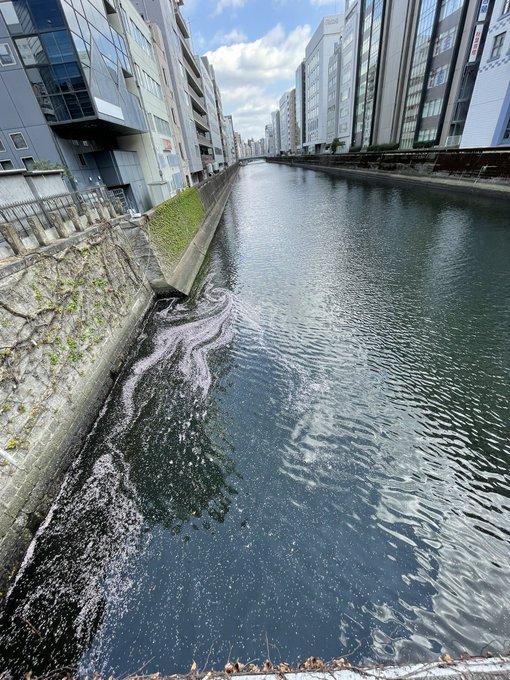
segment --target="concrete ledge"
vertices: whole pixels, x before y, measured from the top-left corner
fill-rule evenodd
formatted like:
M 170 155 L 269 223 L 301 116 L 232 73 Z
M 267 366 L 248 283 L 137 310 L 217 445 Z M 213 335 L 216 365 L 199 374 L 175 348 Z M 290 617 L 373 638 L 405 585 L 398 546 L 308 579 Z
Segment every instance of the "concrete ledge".
M 233 182 L 238 173 L 236 172 L 219 196 L 216 203 L 209 211 L 204 221 L 180 259 L 168 281 L 169 288 L 184 295 L 189 295 L 195 280 L 207 254 L 211 242 L 214 236 L 230 194 Z

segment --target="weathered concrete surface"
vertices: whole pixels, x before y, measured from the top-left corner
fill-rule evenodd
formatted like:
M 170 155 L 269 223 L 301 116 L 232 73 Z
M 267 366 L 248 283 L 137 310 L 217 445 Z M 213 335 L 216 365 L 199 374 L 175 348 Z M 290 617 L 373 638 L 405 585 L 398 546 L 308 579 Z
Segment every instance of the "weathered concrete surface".
M 396 182 L 400 183 L 472 193 L 474 190 L 478 193 L 485 193 L 503 198 L 510 198 L 510 181 L 504 179 L 496 180 L 462 179 L 461 175 L 446 177 L 438 175 L 408 171 L 404 174 L 393 170 L 374 170 L 362 168 L 330 166 L 325 163 L 319 165 L 312 162 L 302 162 L 297 158 L 288 158 L 268 159 L 269 162 L 299 167 L 345 177 L 369 178 L 391 183 Z
M 13 575 L 33 535 L 57 493 L 64 473 L 92 424 L 113 382 L 112 376 L 155 296 L 119 228 L 104 222 L 30 254 L 11 260 L 0 267 L 0 447 L 7 456 L 0 456 L 0 583 L 3 587 Z
M 205 211 L 205 215 L 199 228 L 176 263 L 169 266 L 163 253 L 158 252 L 158 246 L 151 239 L 148 223 L 153 211 L 150 211 L 140 218 L 122 222 L 121 226 L 136 256 L 156 295 L 179 294 L 188 295 L 203 262 L 222 215 L 223 211 L 239 169 L 239 165 L 234 165 L 205 181 L 197 187 Z
M 189 295 L 194 282 L 206 256 L 209 247 L 215 233 L 231 191 L 233 183 L 238 174 L 238 167 L 234 166 L 229 174 L 228 170 L 204 183 L 198 188 L 206 210 L 206 216 L 199 229 L 179 261 L 168 281 L 171 288 L 185 295 Z M 222 182 L 218 181 L 221 177 Z

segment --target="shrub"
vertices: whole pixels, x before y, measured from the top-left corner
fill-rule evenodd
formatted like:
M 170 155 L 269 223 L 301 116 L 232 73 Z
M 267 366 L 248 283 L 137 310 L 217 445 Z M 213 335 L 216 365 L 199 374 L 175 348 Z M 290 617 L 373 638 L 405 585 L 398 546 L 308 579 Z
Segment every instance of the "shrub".
M 435 140 L 429 140 L 425 141 L 415 141 L 413 144 L 413 148 L 416 149 L 421 149 L 430 148 L 434 146 L 435 146 Z
M 382 144 L 376 144 L 368 146 L 368 151 L 391 151 L 395 150 L 399 148 L 399 143 L 386 143 Z

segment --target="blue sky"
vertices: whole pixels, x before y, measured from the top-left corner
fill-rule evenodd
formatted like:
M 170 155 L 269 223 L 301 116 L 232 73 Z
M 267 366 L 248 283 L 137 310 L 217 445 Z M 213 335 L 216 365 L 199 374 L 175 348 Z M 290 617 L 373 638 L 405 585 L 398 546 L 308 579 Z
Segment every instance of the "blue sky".
M 233 115 L 235 129 L 239 131 L 245 140 L 250 137 L 261 138 L 264 134 L 264 128 L 282 93 L 293 86 L 295 70 L 303 58 L 306 45 L 323 16 L 343 11 L 343 0 L 186 0 L 181 9 L 191 28 L 195 53 L 207 54 L 214 67 L 222 95 L 224 113 Z

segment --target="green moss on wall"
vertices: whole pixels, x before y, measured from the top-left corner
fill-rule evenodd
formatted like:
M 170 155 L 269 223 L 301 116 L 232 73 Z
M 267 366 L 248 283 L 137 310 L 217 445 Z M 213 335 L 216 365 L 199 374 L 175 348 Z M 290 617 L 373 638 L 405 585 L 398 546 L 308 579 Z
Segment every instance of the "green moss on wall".
M 196 233 L 205 215 L 205 211 L 197 188 L 188 188 L 174 197 L 166 201 L 156 208 L 149 222 L 148 228 L 151 240 L 158 254 L 158 259 L 161 258 L 167 267 L 174 267 Z

